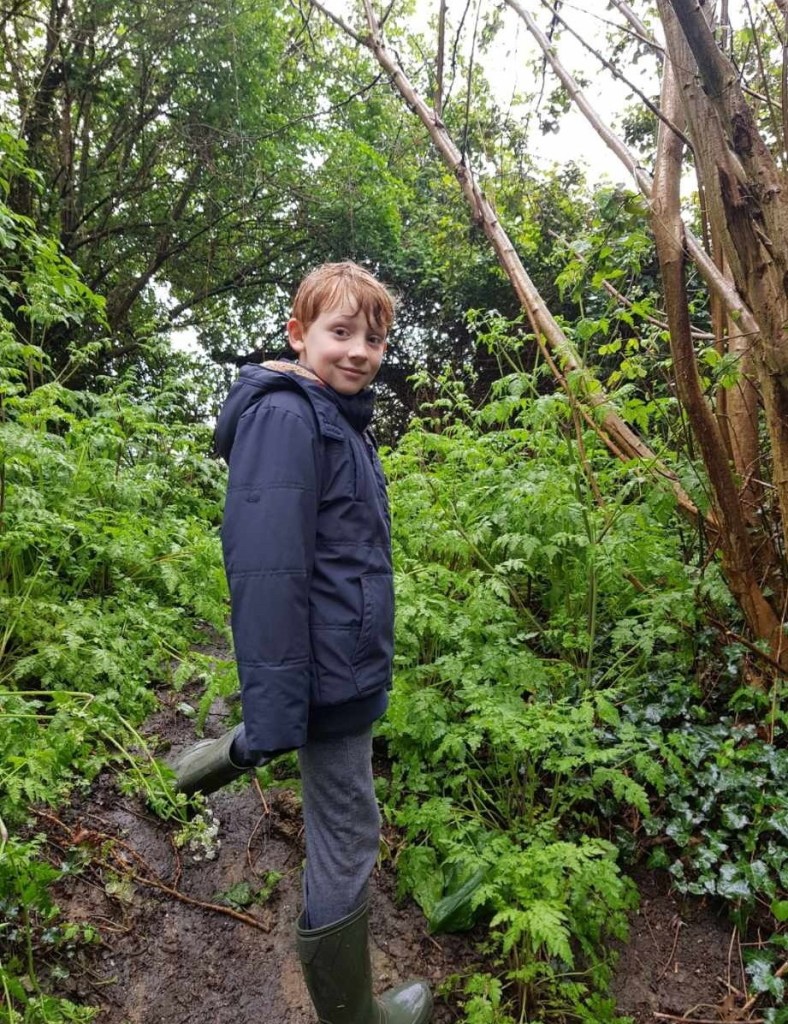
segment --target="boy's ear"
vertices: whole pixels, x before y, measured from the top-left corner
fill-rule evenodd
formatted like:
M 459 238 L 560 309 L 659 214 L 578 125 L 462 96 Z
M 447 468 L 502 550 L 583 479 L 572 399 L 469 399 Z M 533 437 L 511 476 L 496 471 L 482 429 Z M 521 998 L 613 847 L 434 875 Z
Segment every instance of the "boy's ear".
M 302 322 L 292 317 L 287 323 L 286 327 L 290 346 L 296 353 L 302 352 L 304 348 L 303 334 L 304 334 Z

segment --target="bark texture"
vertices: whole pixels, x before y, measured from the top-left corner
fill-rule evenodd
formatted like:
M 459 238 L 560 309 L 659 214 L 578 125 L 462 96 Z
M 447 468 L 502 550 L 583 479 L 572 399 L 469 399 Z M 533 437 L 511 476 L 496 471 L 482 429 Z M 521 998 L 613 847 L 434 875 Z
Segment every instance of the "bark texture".
M 732 313 L 733 327 L 729 331 L 729 347 L 741 355 L 743 363 L 742 392 L 729 397 L 731 455 L 741 477 L 743 501 L 752 503 L 762 485 L 753 448 L 753 430 L 744 423 L 755 414 L 753 395 L 747 391 L 747 369 L 751 367 L 758 386 L 771 448 L 771 505 L 761 501 L 756 515 L 747 515 L 755 531 L 754 556 L 760 578 L 773 592 L 770 602 L 778 620 L 784 620 L 786 601 L 786 552 L 788 548 L 788 281 L 788 184 L 759 132 L 733 66 L 717 44 L 706 16 L 707 7 L 694 0 L 657 0 L 668 51 L 675 72 L 699 176 L 703 186 L 711 232 L 719 249 L 719 258 L 727 267 L 755 322 L 754 326 Z M 780 630 L 775 656 L 787 647 L 784 629 Z
M 660 126 L 652 207 L 652 222 L 663 281 L 675 380 L 679 398 L 699 446 L 712 490 L 712 497 L 720 528 L 720 541 L 726 578 L 755 636 L 768 642 L 771 654 L 777 661 L 782 656 L 780 620 L 765 597 L 757 578 L 747 523 L 731 469 L 728 452 L 720 425 L 704 394 L 693 344 L 685 279 L 686 252 L 683 226 L 680 215 L 680 180 L 684 145 L 680 137 L 663 122 Z M 682 123 L 676 80 L 668 58 L 664 63 L 661 107 L 671 123 Z
M 758 374 L 771 443 L 773 464 L 772 479 L 782 512 L 782 558 L 788 547 L 788 300 L 788 194 L 786 179 L 760 134 L 731 62 L 716 44 L 703 7 L 695 0 L 658 0 L 668 49 L 679 80 L 680 92 L 700 175 L 704 183 L 709 218 L 739 292 L 745 297 L 758 327 L 755 333 L 735 316 L 744 337 L 740 347 L 749 348 Z

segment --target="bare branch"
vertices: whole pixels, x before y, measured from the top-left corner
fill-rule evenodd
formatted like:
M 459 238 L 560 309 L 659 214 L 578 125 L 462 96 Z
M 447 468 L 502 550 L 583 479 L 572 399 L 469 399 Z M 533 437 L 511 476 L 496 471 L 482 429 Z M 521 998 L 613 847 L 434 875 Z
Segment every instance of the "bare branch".
M 549 42 L 532 18 L 516 0 L 505 1 L 519 14 L 543 51 L 567 92 L 603 141 L 615 154 L 630 172 L 643 195 L 650 200 L 652 189 L 652 180 L 635 155 L 601 118 L 586 98 L 576 81 L 559 60 Z M 706 252 L 701 242 L 685 227 L 686 246 L 709 288 L 718 296 L 746 333 L 755 334 L 760 330 L 752 313 L 735 288 L 719 270 Z
M 454 38 L 452 49 L 451 67 L 452 77 L 444 102 L 444 106 L 448 105 L 449 97 L 453 88 L 456 77 L 459 43 L 464 24 L 471 4 L 471 0 L 466 0 L 465 6 Z
M 610 61 L 600 52 L 589 44 L 585 38 L 568 24 L 558 12 L 554 5 L 548 0 L 541 0 L 542 3 L 567 30 L 573 36 L 581 43 L 585 49 L 596 57 L 611 73 L 614 77 L 620 80 L 632 90 L 658 119 L 667 123 L 675 133 L 680 135 L 683 143 L 691 150 L 692 145 L 689 139 L 678 130 L 677 126 L 667 121 L 663 111 L 656 105 L 630 80 Z
M 477 0 L 477 7 L 471 46 L 471 50 L 468 68 L 463 134 L 461 148 L 466 163 L 470 163 L 470 153 L 469 128 L 472 87 L 472 79 L 474 66 L 478 28 L 481 6 L 481 0 Z
M 368 23 L 373 39 L 379 38 L 382 30 L 372 7 L 371 0 L 364 0 L 364 7 Z
M 788 155 L 788 2 L 781 0 L 780 6 L 784 21 L 782 37 L 781 95 L 782 107 L 782 132 L 784 152 Z
M 623 305 L 631 308 L 635 305 L 627 296 L 620 292 L 612 283 L 607 280 L 603 280 L 602 285 L 609 294 Z M 703 331 L 692 326 L 691 331 L 692 336 L 698 340 L 713 341 L 715 337 L 714 333 Z M 642 318 L 663 330 L 668 330 L 669 326 L 666 321 L 661 320 L 651 315 L 647 315 Z
M 382 29 L 385 25 L 395 6 L 396 0 L 390 0 L 389 4 L 384 13 L 380 19 L 380 28 Z
M 350 27 L 340 16 L 334 14 L 330 11 L 318 0 L 309 0 L 310 4 L 319 11 L 344 32 L 361 45 L 367 45 L 367 40 Z
M 438 20 L 438 31 L 436 65 L 436 84 L 434 104 L 436 113 L 438 117 L 442 117 L 445 41 L 446 15 L 446 0 L 440 0 L 440 4 Z
M 625 18 L 637 35 L 644 41 L 652 45 L 656 45 L 647 28 L 642 21 L 624 0 L 609 0 L 609 4 L 619 11 Z
M 779 139 L 781 134 L 779 120 L 775 105 L 772 99 L 768 76 L 765 69 L 762 48 L 749 0 L 745 0 L 745 6 L 750 24 L 760 76 L 764 92 L 764 100 L 768 110 L 774 136 Z
M 729 4 L 728 0 L 720 0 L 720 4 L 718 21 L 719 33 L 719 44 L 721 49 L 725 50 L 729 48 L 732 41 L 732 29 L 729 12 Z

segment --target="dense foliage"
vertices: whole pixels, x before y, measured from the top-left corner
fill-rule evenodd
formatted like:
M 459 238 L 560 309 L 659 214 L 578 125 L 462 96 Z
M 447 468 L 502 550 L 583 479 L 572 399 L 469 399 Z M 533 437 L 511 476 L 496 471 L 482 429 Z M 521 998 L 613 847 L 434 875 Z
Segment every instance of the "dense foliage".
M 576 166 L 534 176 L 523 132 L 499 111 L 477 67 L 454 54 L 455 91 L 444 96 L 443 121 L 462 141 L 568 339 L 622 421 L 645 435 L 665 467 L 662 483 L 641 463 L 613 462 L 572 372 L 554 386 L 503 273 L 466 215 L 454 178 L 429 151 L 368 57 L 352 48 L 333 27 L 283 5 L 135 4 L 22 0 L 2 17 L 0 220 L 0 993 L 9 1024 L 90 1020 L 94 1012 L 53 995 L 75 949 L 98 940 L 97 928 L 64 920 L 56 905 L 57 882 L 81 869 L 80 857 L 47 848 L 39 817 L 108 768 L 179 829 L 188 813 L 138 731 L 163 690 L 198 676 L 204 683 L 198 726 L 214 698 L 238 687 L 232 669 L 192 650 L 206 624 L 226 635 L 227 603 L 218 539 L 224 472 L 211 453 L 210 423 L 234 357 L 278 348 L 287 295 L 305 265 L 324 258 L 363 257 L 401 291 L 400 318 L 383 384 L 390 398 L 382 423 L 393 510 L 398 605 L 396 687 L 380 737 L 391 771 L 378 782 L 402 892 L 417 899 L 435 932 L 476 928 L 487 967 L 446 984 L 470 1024 L 613 1019 L 610 940 L 622 937 L 637 894 L 625 871 L 635 860 L 670 872 L 679 890 L 725 901 L 741 930 L 759 930 L 745 966 L 764 1022 L 785 1024 L 788 889 L 785 680 L 764 644 L 752 638 L 703 529 L 678 517 L 667 475 L 673 471 L 703 517 L 713 505 L 709 483 L 674 387 L 674 364 L 646 204 L 621 187 L 589 190 Z M 687 294 L 700 387 L 722 421 L 747 372 L 715 331 L 720 317 L 695 279 Z M 779 500 L 749 472 L 752 522 L 783 559 Z M 222 366 L 175 354 L 168 331 L 190 325 Z M 740 64 L 778 88 L 752 33 L 735 39 Z M 759 100 L 757 119 L 771 143 L 780 138 L 773 103 Z M 631 122 L 646 152 L 652 126 Z M 263 782 L 287 773 L 284 760 L 263 771 Z M 767 468 L 766 432 L 755 417 Z
M 42 344 L 51 327 L 103 319 L 103 305 L 52 241 L 34 231 L 30 222 L 0 202 L 0 226 L 22 272 L 0 278 L 0 789 L 0 972 L 8 1021 L 88 1020 L 91 1014 L 43 992 L 37 978 L 41 963 L 64 958 L 75 944 L 96 939 L 95 929 L 60 920 L 49 887 L 80 865 L 77 852 L 56 865 L 42 855 L 29 806 L 59 803 L 75 786 L 84 788 L 107 763 L 122 764 L 163 814 L 183 815 L 136 728 L 155 704 L 154 686 L 166 684 L 196 639 L 198 620 L 225 630 L 225 587 L 217 538 L 211 527 L 221 515 L 222 473 L 208 456 L 210 431 L 193 417 L 200 390 L 185 362 L 149 383 L 130 374 L 105 381 L 99 391 L 75 391 L 64 386 L 71 366 L 90 359 L 90 352 L 74 346 L 59 379 L 52 371 Z M 6 313 L 23 302 L 31 336 L 20 339 Z
M 623 933 L 633 894 L 616 855 L 664 835 L 673 842 L 655 847 L 654 862 L 670 867 L 679 885 L 691 892 L 710 892 L 734 900 L 743 919 L 760 901 L 783 913 L 786 905 L 785 808 L 779 790 L 786 763 L 781 745 L 747 725 L 754 698 L 738 681 L 743 651 L 728 647 L 723 672 L 707 661 L 715 640 L 702 625 L 703 607 L 725 617 L 731 601 L 714 568 L 686 561 L 670 498 L 629 471 L 612 466 L 591 430 L 578 431 L 565 398 L 534 396 L 530 379 L 514 374 L 498 384 L 497 399 L 475 414 L 452 393 L 440 418 L 416 423 L 389 460 L 395 515 L 399 610 L 398 685 L 384 731 L 395 762 L 388 792 L 393 818 L 409 839 L 398 860 L 402 885 L 417 896 L 436 931 L 488 920 L 506 983 L 474 976 L 466 984 L 468 1021 L 510 1020 L 502 1006 L 511 998 L 534 1021 L 568 1003 L 580 1020 L 602 1021 L 612 1014 L 603 997 L 609 969 L 608 940 Z M 762 954 L 752 971 L 766 991 L 783 992 Z M 716 721 L 729 698 L 742 714 Z M 772 957 L 785 941 L 776 935 Z

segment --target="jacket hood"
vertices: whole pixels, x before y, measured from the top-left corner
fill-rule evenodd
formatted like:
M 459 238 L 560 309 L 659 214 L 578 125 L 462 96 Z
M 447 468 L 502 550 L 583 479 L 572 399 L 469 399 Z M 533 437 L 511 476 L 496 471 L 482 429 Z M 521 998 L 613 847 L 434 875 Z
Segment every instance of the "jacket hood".
M 374 393 L 368 388 L 358 395 L 350 396 L 339 395 L 310 371 L 296 362 L 278 360 L 259 364 L 246 364 L 241 368 L 239 377 L 233 384 L 218 418 L 215 433 L 216 450 L 225 460 L 229 460 L 239 421 L 245 412 L 269 393 L 280 390 L 291 390 L 302 393 L 311 406 L 320 433 L 327 438 L 344 439 L 348 423 L 360 431 L 365 430 L 372 416 Z

